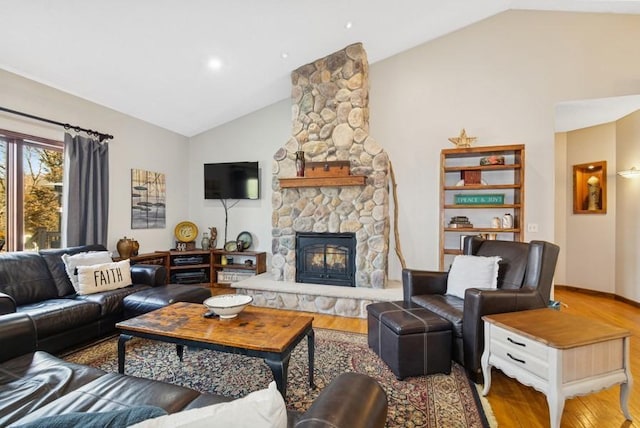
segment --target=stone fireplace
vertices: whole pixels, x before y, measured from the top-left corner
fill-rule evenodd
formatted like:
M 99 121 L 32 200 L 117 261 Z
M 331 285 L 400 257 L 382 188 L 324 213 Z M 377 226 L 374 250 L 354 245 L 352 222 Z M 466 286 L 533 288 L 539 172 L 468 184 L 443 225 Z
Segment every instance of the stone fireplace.
M 362 45 L 358 43 L 292 71 L 292 137 L 274 155 L 273 169 L 272 224 L 272 274 L 275 280 L 295 282 L 297 273 L 296 233 L 351 233 L 355 237 L 354 286 L 369 288 L 384 288 L 387 280 L 389 240 L 389 160 L 387 154 L 369 134 L 368 83 L 368 62 Z M 349 161 L 351 175 L 365 177 L 364 185 L 325 185 L 282 188 L 279 179 L 296 177 L 295 153 L 299 151 L 304 151 L 306 162 Z
M 389 243 L 389 181 L 390 167 L 388 155 L 369 134 L 368 84 L 368 64 L 364 48 L 358 43 L 292 71 L 292 136 L 274 155 L 272 169 L 272 254 L 270 271 L 233 284 L 238 293 L 252 295 L 253 305 L 362 318 L 367 316 L 366 305 L 376 301 L 402 300 L 402 290 L 399 282 L 387 280 Z M 348 177 L 316 180 L 310 173 L 313 166 L 307 165 L 306 176 L 296 177 L 296 152 L 304 152 L 305 161 L 321 165 L 324 172 L 330 164 L 341 164 L 340 174 L 349 173 Z M 304 251 L 309 238 L 322 241 L 310 244 L 309 252 Z M 330 240 L 349 236 L 349 244 Z

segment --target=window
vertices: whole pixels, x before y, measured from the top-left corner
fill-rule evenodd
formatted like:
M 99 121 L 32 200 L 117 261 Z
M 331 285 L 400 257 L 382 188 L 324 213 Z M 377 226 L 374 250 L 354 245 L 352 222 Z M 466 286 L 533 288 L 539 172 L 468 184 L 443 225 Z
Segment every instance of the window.
M 8 131 L 0 130 L 0 243 L 3 251 L 35 251 L 42 249 L 60 247 L 62 205 L 63 161 L 63 142 L 55 141 Z

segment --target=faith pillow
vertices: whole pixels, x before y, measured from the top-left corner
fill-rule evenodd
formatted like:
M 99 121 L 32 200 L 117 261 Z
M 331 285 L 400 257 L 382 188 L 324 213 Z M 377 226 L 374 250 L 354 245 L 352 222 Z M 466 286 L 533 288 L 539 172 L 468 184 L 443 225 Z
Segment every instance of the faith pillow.
M 448 275 L 447 286 L 447 294 L 451 295 L 464 299 L 466 289 L 473 288 L 496 289 L 499 268 L 499 264 L 501 257 L 496 256 L 488 257 L 480 256 L 460 255 L 455 257 Z
M 106 263 L 110 263 L 113 261 L 110 252 L 106 251 L 95 251 L 93 252 L 84 252 L 73 255 L 63 254 L 61 257 L 65 265 L 65 269 L 75 291 L 78 292 L 79 288 L 78 286 L 77 267 L 82 266 L 88 266 Z
M 287 414 L 284 399 L 276 387 L 276 383 L 272 381 L 266 389 L 253 392 L 242 398 L 231 401 L 185 411 L 147 420 L 129 427 L 132 428 L 198 428 L 221 427 L 248 428 L 287 428 Z
M 89 266 L 80 266 L 77 268 L 78 274 L 78 286 L 79 284 L 78 294 L 83 295 L 96 293 L 125 287 L 132 284 L 129 259 L 121 261 Z

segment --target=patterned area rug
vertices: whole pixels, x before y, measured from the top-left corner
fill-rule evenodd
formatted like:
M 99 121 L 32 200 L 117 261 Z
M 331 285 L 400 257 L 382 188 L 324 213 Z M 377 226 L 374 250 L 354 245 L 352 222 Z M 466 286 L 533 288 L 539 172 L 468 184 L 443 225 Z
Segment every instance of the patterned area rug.
M 366 335 L 316 329 L 315 364 L 315 382 L 318 389 L 312 390 L 308 384 L 308 364 L 306 339 L 299 344 L 291 356 L 288 376 L 287 405 L 290 410 L 305 411 L 324 387 L 341 372 L 357 372 L 366 374 L 374 378 L 383 386 L 388 398 L 389 410 L 387 427 L 490 427 L 474 384 L 467 379 L 463 368 L 454 363 L 451 374 L 414 377 L 399 381 L 375 353 L 368 348 Z M 265 388 L 273 379 L 270 370 L 261 359 L 192 348 L 185 348 L 183 362 L 179 362 L 174 345 L 140 339 L 133 339 L 127 343 L 127 350 L 125 370 L 127 374 L 178 384 L 201 391 L 233 397 L 241 397 L 253 391 Z M 69 361 L 94 366 L 106 371 L 117 372 L 117 338 L 111 338 L 92 346 L 69 354 L 62 358 Z M 491 421 L 490 409 L 485 401 L 485 407 Z

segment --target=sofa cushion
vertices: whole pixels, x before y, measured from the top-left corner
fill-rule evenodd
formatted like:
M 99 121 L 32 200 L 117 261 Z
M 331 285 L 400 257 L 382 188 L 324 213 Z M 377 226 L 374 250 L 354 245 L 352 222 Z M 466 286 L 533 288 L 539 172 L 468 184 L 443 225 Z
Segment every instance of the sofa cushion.
M 113 262 L 110 253 L 107 251 L 97 251 L 95 252 L 82 252 L 74 255 L 64 254 L 61 257 L 65 267 L 65 269 L 75 291 L 79 292 L 78 273 L 77 268 L 81 266 L 88 266 L 109 263 Z
M 132 284 L 130 270 L 130 263 L 128 259 L 123 261 L 86 266 L 77 266 L 78 278 L 78 294 L 81 295 L 93 294 L 101 292 L 123 288 Z
M 452 325 L 453 336 L 462 337 L 463 310 L 464 306 L 464 300 L 454 296 L 435 294 L 424 294 L 424 295 L 411 296 L 411 302 L 416 304 L 436 314 L 450 322 Z
M 60 397 L 56 400 L 41 407 L 21 419 L 19 423 L 27 423 L 44 417 L 75 412 L 101 412 L 119 410 L 137 407 L 143 404 L 162 408 L 169 413 L 174 413 L 182 410 L 192 401 L 201 394 L 189 388 L 148 379 L 113 373 L 108 373 Z
M 84 246 L 79 246 L 62 249 L 51 249 L 41 250 L 39 253 L 45 261 L 57 289 L 59 297 L 73 295 L 75 291 L 67 274 L 64 263 L 62 260 L 62 255 L 65 254 L 74 255 L 82 252 L 97 251 L 108 251 L 103 245 L 86 245 Z
M 466 289 L 471 288 L 485 288 L 496 289 L 499 269 L 499 263 L 502 257 L 488 257 L 465 255 L 460 255 L 455 257 L 448 275 L 447 284 L 447 290 L 446 294 L 458 297 L 464 299 Z
M 287 414 L 284 399 L 276 387 L 276 382 L 272 381 L 268 388 L 250 393 L 246 396 L 229 402 L 217 404 L 205 407 L 183 411 L 178 414 L 163 416 L 138 423 L 130 428 L 172 428 L 176 427 L 203 428 L 209 428 L 215 421 L 215 426 L 245 428 L 287 428 Z
M 118 313 L 124 313 L 124 302 L 125 297 L 143 290 L 147 290 L 153 287 L 146 285 L 137 284 L 126 287 L 94 294 L 76 296 L 74 300 L 93 302 L 101 306 L 101 316 L 105 316 Z
M 0 254 L 0 291 L 9 295 L 13 298 L 18 306 L 48 299 L 58 297 L 58 292 L 44 260 L 36 252 L 11 252 Z
M 85 427 L 114 428 L 128 427 L 145 420 L 152 418 L 156 418 L 167 414 L 163 409 L 152 406 L 140 406 L 127 409 L 105 412 L 93 412 L 89 413 L 77 412 L 45 417 L 25 424 L 17 425 L 21 428 L 40 428 L 44 427 L 51 428 Z
M 45 337 L 64 331 L 73 329 L 80 325 L 88 324 L 100 318 L 101 314 L 101 308 L 97 303 L 70 299 L 48 299 L 36 303 L 32 303 L 18 307 L 18 312 L 26 313 L 33 319 L 39 339 Z
M 41 351 L 37 351 L 0 363 L 0 416 L 0 426 L 6 426 L 34 411 L 80 387 L 104 375 L 104 371 L 87 366 L 67 362 Z

